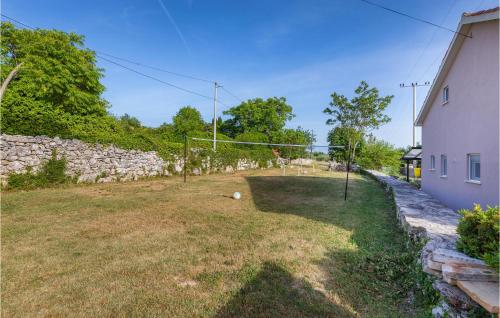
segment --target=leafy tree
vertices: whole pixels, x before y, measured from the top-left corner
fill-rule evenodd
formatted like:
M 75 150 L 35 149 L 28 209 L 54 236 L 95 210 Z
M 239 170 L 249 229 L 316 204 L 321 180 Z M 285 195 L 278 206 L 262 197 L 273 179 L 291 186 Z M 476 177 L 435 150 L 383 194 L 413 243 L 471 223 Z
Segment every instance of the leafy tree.
M 135 129 L 141 128 L 142 126 L 139 120 L 135 117 L 129 115 L 129 114 L 126 113 L 120 117 L 119 120 L 119 121 L 123 128 L 127 131 L 131 131 Z
M 351 160 L 354 160 L 357 148 L 365 135 L 370 131 L 378 128 L 382 125 L 390 121 L 390 118 L 383 113 L 392 100 L 393 96 L 380 97 L 379 92 L 377 88 L 370 88 L 366 81 L 361 81 L 360 85 L 355 89 L 356 96 L 349 100 L 348 98 L 335 92 L 331 96 L 332 100 L 329 106 L 323 111 L 332 117 L 327 120 L 326 124 L 344 128 L 347 139 L 347 150 L 351 157 Z
M 342 146 L 345 148 L 330 148 L 329 151 L 330 158 L 331 158 L 338 162 L 343 162 L 347 165 L 348 157 L 348 150 L 349 144 L 348 140 L 349 134 L 347 128 L 338 126 L 330 130 L 327 137 L 327 140 L 330 146 Z M 358 147 L 356 148 L 355 157 L 357 157 L 363 147 L 364 143 L 364 139 L 362 137 L 359 141 Z
M 259 98 L 249 100 L 224 112 L 223 114 L 233 116 L 222 124 L 222 132 L 234 138 L 237 135 L 248 132 L 257 132 L 265 134 L 270 141 L 273 133 L 278 132 L 284 128 L 286 122 L 294 117 L 291 106 L 287 104 L 284 97 L 279 98 L 273 97 L 266 100 Z
M 267 143 L 268 142 L 268 138 L 265 134 L 257 132 L 247 132 L 236 136 L 235 139 L 236 141 L 253 142 Z M 263 149 L 268 148 L 268 147 L 261 145 L 240 145 L 237 147 L 245 149 Z
M 202 118 L 201 113 L 195 108 L 190 106 L 186 106 L 181 108 L 173 118 L 173 127 L 176 134 L 182 136 L 191 132 L 200 131 L 204 131 L 205 124 Z
M 358 157 L 357 163 L 363 167 L 368 169 L 381 170 L 385 170 L 392 175 L 399 175 L 400 159 L 403 154 L 403 152 L 392 145 L 382 140 L 377 140 L 373 135 L 369 135 Z
M 273 134 L 272 139 L 273 143 L 287 144 L 306 145 L 305 147 L 288 147 L 290 146 L 277 147 L 281 157 L 294 159 L 302 157 L 306 155 L 308 149 L 307 145 L 314 143 L 314 138 L 311 132 L 298 127 L 297 129 L 283 129 Z
M 14 68 L 19 67 L 17 72 L 8 85 L 2 100 L 1 107 L 2 117 L 1 126 L 2 132 L 14 134 L 37 135 L 41 134 L 50 135 L 71 136 L 74 126 L 84 121 L 83 117 L 94 122 L 100 120 L 107 121 L 107 110 L 108 104 L 101 96 L 105 88 L 100 82 L 102 75 L 102 70 L 96 67 L 95 53 L 88 49 L 84 48 L 84 38 L 80 35 L 54 30 L 38 30 L 17 29 L 10 23 L 6 22 L 1 24 L 1 33 L 2 39 L 0 48 L 1 60 L 1 79 L 4 83 Z

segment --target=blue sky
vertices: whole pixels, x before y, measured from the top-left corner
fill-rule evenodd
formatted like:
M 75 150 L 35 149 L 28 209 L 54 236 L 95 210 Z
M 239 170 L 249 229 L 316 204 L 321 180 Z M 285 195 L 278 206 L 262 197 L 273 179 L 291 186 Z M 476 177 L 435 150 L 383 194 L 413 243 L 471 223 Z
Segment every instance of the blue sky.
M 325 144 L 329 127 L 324 124 L 327 118 L 321 111 L 328 105 L 332 91 L 350 96 L 359 82 L 364 80 L 380 89 L 381 94 L 396 96 L 386 112 L 393 120 L 373 134 L 400 147 L 410 144 L 412 136 L 411 89 L 399 89 L 399 83 L 432 80 L 453 34 L 449 32 L 390 13 L 357 0 L 294 0 L 280 1 L 164 0 L 82 1 L 52 0 L 43 1 L 27 0 L 3 0 L 2 13 L 36 27 L 60 29 L 85 35 L 88 48 L 173 71 L 218 81 L 241 99 L 260 97 L 284 96 L 293 107 L 296 117 L 287 126 L 314 130 L 319 144 Z M 120 68 L 105 61 L 99 61 L 99 66 L 106 70 L 103 82 L 106 87 L 105 97 L 112 105 L 111 112 L 120 115 L 126 112 L 137 117 L 146 125 L 157 126 L 164 122 L 169 122 L 178 109 L 186 104 L 196 106 L 208 122 L 213 114 L 212 101 L 171 88 Z M 372 0 L 377 3 L 455 29 L 462 13 L 497 6 L 497 0 L 426 0 L 416 1 Z M 194 81 L 151 70 L 127 65 L 166 81 L 211 96 L 214 88 L 209 83 Z M 238 100 L 221 90 L 220 101 L 230 106 L 238 104 Z M 422 104 L 428 89 L 424 87 L 418 90 L 418 108 Z M 220 111 L 228 108 L 221 105 Z

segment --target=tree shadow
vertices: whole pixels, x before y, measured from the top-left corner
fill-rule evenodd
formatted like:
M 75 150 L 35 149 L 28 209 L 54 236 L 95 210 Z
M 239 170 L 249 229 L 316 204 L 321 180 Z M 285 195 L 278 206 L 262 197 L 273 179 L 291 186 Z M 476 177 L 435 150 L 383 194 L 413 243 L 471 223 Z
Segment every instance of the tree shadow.
M 397 226 L 394 204 L 386 195 L 385 191 L 375 181 L 363 176 L 354 178 L 349 181 L 349 193 L 348 200 L 344 202 L 344 193 L 345 179 L 336 177 L 288 176 L 250 176 L 246 178 L 250 187 L 255 205 L 261 212 L 270 213 L 289 214 L 335 226 L 349 231 L 350 240 L 357 248 L 352 249 L 341 246 L 330 246 L 324 257 L 314 262 L 327 279 L 321 282 L 327 292 L 336 294 L 342 303 L 346 303 L 362 315 L 369 315 L 373 317 L 388 316 L 387 306 L 399 308 L 398 312 L 391 316 L 396 317 L 403 312 L 405 316 L 412 316 L 410 305 L 406 301 L 408 289 L 400 284 L 405 277 L 404 272 L 412 256 L 405 252 L 403 231 Z M 346 283 L 350 284 L 349 288 L 344 287 Z
M 253 200 L 259 210 L 265 212 L 281 213 L 292 214 L 320 221 L 330 222 L 331 217 L 331 213 L 325 214 L 325 212 L 331 212 L 332 204 L 338 208 L 342 208 L 351 201 L 344 202 L 344 184 L 339 178 L 337 182 L 332 182 L 332 178 L 301 176 L 250 176 L 245 178 L 249 185 Z M 350 191 L 353 188 L 358 181 L 350 181 Z
M 250 176 L 245 179 L 249 184 L 253 200 L 257 208 L 262 212 L 290 214 L 308 219 L 338 226 L 351 232 L 351 238 L 360 249 L 372 249 L 374 240 L 382 235 L 393 235 L 394 231 L 382 228 L 372 228 L 367 224 L 380 224 L 381 219 L 389 223 L 396 224 L 396 217 L 391 212 L 391 206 L 382 188 L 375 182 L 364 177 L 349 180 L 348 198 L 346 202 L 344 198 L 345 179 L 341 177 L 281 176 Z
M 245 284 L 231 300 L 219 310 L 215 317 L 219 318 L 232 317 L 343 317 L 353 317 L 353 314 L 349 312 L 345 309 L 335 304 L 325 297 L 323 293 L 315 290 L 309 283 L 302 279 L 295 279 L 284 267 L 272 262 L 265 262 L 262 268 L 255 277 Z

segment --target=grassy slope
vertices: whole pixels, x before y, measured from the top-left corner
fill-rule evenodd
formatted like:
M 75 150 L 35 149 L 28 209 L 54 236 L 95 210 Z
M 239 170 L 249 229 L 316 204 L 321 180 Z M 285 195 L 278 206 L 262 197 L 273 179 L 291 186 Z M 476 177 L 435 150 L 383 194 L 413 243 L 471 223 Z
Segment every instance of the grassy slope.
M 373 281 L 373 276 L 357 269 L 359 258 L 378 253 L 398 253 L 404 249 L 402 237 L 395 224 L 391 202 L 376 183 L 359 175 L 353 175 L 350 200 L 343 202 L 343 174 L 320 172 L 321 177 L 303 176 L 281 177 L 279 169 L 226 176 L 193 177 L 186 185 L 178 178 L 160 179 L 130 183 L 83 186 L 22 192 L 4 193 L 2 199 L 2 314 L 6 316 L 121 316 L 310 317 L 398 317 L 408 315 L 402 311 L 403 297 L 397 296 L 398 286 Z M 238 201 L 228 198 L 234 190 L 242 192 L 242 200 Z

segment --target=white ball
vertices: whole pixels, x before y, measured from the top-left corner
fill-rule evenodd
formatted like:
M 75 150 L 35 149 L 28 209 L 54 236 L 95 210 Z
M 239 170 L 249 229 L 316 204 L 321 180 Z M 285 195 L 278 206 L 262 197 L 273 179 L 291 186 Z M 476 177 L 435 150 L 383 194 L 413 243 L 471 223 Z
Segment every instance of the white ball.
M 233 194 L 233 198 L 237 200 L 238 200 L 242 197 L 241 196 L 240 192 L 234 192 Z

